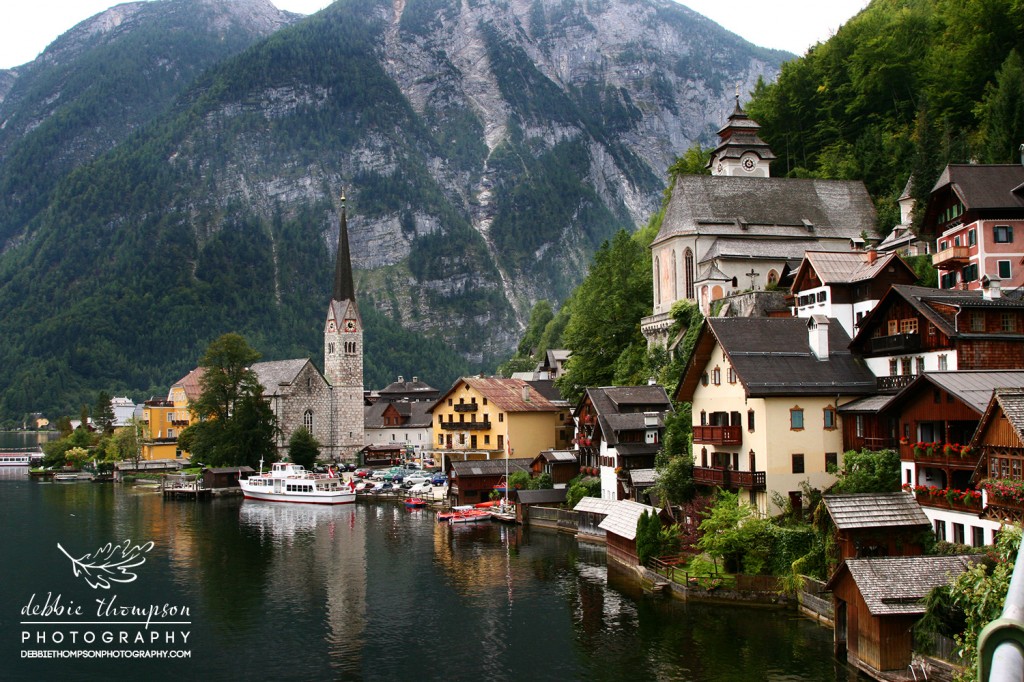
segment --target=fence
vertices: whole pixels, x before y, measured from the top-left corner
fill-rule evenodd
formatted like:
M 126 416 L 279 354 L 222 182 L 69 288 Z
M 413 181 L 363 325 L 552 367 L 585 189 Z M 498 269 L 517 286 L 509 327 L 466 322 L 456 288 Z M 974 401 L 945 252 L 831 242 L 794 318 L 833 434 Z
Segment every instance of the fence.
M 825 583 L 807 576 L 802 576 L 802 587 L 797 596 L 800 607 L 805 611 L 821 620 L 833 622 L 834 618 L 833 604 L 830 592 L 825 589 Z
M 555 528 L 561 531 L 575 533 L 577 529 L 579 513 L 572 510 L 553 508 L 531 505 L 528 509 L 528 522 L 532 526 Z

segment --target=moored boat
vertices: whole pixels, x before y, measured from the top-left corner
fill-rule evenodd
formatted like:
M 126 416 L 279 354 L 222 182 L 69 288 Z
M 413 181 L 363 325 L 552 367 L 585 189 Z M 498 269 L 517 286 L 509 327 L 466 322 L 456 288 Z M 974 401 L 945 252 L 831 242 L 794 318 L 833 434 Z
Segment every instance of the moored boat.
M 261 471 L 239 481 L 244 498 L 265 501 L 331 505 L 353 503 L 356 497 L 354 489 L 339 477 L 328 474 L 315 474 L 306 470 L 300 465 L 289 463 L 274 463 L 270 472 L 263 472 L 261 462 Z
M 455 512 L 447 521 L 451 524 L 455 524 L 472 523 L 490 520 L 490 515 L 488 511 L 483 509 L 469 509 Z
M 0 466 L 7 466 L 28 467 L 30 464 L 30 454 L 27 452 L 0 452 Z
M 418 508 L 425 507 L 427 503 L 423 498 L 416 497 L 405 498 L 404 503 L 407 508 Z

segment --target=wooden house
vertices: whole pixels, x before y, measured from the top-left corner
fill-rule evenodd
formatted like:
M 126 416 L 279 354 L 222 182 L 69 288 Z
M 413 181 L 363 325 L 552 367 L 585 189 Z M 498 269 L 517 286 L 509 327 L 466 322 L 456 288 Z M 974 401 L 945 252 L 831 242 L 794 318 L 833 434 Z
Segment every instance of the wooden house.
M 640 518 L 645 512 L 660 515 L 660 511 L 653 507 L 628 500 L 618 500 L 611 508 L 604 520 L 598 526 L 605 531 L 608 559 L 630 566 L 639 565 L 636 544 L 637 525 Z
M 577 452 L 573 450 L 544 450 L 536 457 L 530 465 L 534 475 L 540 475 L 546 473 L 551 476 L 552 481 L 555 485 L 566 484 L 580 474 L 580 469 Z
M 566 503 L 567 488 L 557 488 L 530 490 L 516 490 L 509 498 L 515 502 L 516 519 L 519 524 L 529 523 L 529 508 L 533 506 L 556 507 L 562 506 Z
M 529 472 L 532 460 L 524 458 L 507 460 L 503 459 L 486 460 L 452 461 L 448 495 L 452 506 L 473 504 L 490 501 L 492 492 L 506 480 L 506 472 L 510 475 L 519 471 Z
M 606 532 L 600 525 L 616 505 L 616 501 L 602 498 L 588 496 L 581 499 L 573 508 L 577 515 L 577 540 L 602 543 L 606 542 Z
M 217 488 L 221 488 L 238 487 L 240 478 L 246 478 L 255 472 L 250 466 L 242 466 L 240 467 L 231 467 L 205 468 L 203 471 L 203 486 L 210 489 Z
M 914 556 L 923 554 L 923 534 L 929 530 L 931 523 L 911 494 L 901 492 L 887 493 L 846 494 L 824 495 L 823 501 L 835 527 L 840 562 L 850 558 L 893 556 Z
M 912 659 L 913 641 L 912 627 L 925 612 L 924 598 L 935 587 L 947 584 L 970 567 L 977 557 L 955 556 L 910 556 L 908 557 L 852 558 L 843 563 L 828 582 L 826 588 L 832 592 L 835 617 L 835 649 L 837 657 L 845 655 L 849 664 L 878 679 L 880 674 L 889 671 L 906 671 Z
M 969 447 L 980 452 L 979 461 L 972 481 L 983 493 L 983 518 L 998 524 L 1006 522 L 1024 523 L 1024 388 L 1000 388 L 995 391 Z

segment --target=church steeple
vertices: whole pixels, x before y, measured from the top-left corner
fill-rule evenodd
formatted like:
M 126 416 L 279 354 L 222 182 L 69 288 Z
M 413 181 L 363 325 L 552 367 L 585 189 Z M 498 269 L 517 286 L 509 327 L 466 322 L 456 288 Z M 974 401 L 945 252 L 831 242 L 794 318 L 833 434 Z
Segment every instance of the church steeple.
M 738 87 L 735 107 L 726 124 L 718 132 L 720 143 L 712 153 L 707 167 L 711 169 L 713 175 L 721 175 L 755 177 L 769 177 L 769 163 L 776 158 L 767 144 L 758 135 L 760 125 L 749 117 L 740 105 Z
M 355 301 L 355 294 L 348 237 L 346 207 L 346 199 L 343 191 L 340 198 L 341 206 L 339 225 L 339 237 L 332 295 L 332 300 L 339 301 Z

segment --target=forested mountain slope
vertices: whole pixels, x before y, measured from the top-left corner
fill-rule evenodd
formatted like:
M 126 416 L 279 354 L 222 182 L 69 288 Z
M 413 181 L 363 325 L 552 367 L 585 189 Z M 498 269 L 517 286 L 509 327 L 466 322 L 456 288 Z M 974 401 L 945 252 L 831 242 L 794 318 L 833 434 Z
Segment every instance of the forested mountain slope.
M 0 142 L 0 178 L 7 182 L 0 262 L 0 335 L 0 412 L 9 415 L 32 409 L 72 411 L 93 391 L 159 392 L 193 365 L 209 341 L 225 331 L 240 331 L 268 359 L 321 355 L 320 334 L 337 237 L 335 203 L 340 190 L 346 191 L 357 288 L 367 327 L 366 384 L 371 387 L 413 373 L 441 387 L 465 370 L 489 369 L 511 350 L 533 300 L 564 298 L 581 279 L 594 249 L 619 228 L 635 229 L 657 208 L 668 164 L 696 140 L 708 145 L 732 104 L 734 90 L 774 76 L 785 54 L 756 48 L 669 0 L 341 0 L 322 12 L 284 28 L 200 73 L 160 113 L 98 125 L 102 139 L 88 138 L 86 125 L 57 127 L 58 113 L 45 118 L 56 140 L 28 153 L 29 125 L 15 142 Z M 26 109 L 30 98 L 18 92 L 28 67 L 23 67 L 2 106 Z M 57 179 L 34 192 L 22 167 Z M 88 88 L 80 93 L 60 89 L 60 99 L 92 101 Z M 161 107 L 139 102 L 132 111 L 155 112 Z

